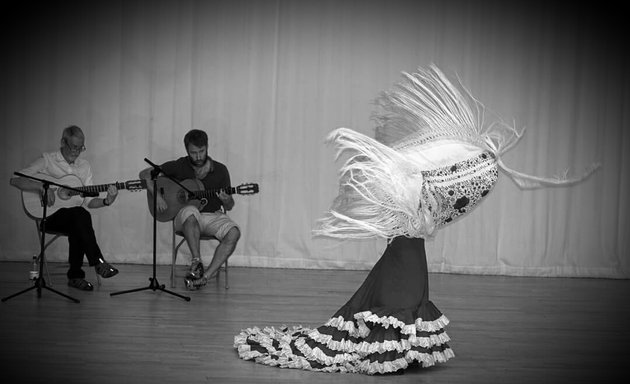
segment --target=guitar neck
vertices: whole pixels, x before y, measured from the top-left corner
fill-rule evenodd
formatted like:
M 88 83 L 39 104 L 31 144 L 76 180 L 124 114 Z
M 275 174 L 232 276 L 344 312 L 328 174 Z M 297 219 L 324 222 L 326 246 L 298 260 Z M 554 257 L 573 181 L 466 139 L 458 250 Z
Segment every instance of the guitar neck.
M 193 192 L 196 198 L 207 198 L 215 196 L 218 193 L 222 191 L 229 195 L 231 195 L 235 193 L 236 192 L 236 188 L 232 187 L 228 187 L 226 188 L 210 189 L 206 190 L 194 191 Z
M 115 185 L 117 189 L 121 190 L 126 188 L 126 186 L 124 182 L 115 182 L 115 183 L 96 185 L 83 186 L 74 188 L 82 192 L 98 193 L 107 191 L 110 185 Z

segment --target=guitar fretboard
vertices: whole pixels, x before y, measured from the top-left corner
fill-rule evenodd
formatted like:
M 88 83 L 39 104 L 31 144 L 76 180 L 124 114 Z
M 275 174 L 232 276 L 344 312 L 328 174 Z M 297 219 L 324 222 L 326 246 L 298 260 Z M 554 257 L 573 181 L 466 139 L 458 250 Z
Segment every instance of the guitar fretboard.
M 222 191 L 229 195 L 235 194 L 236 190 L 234 187 L 228 187 L 226 188 L 211 189 L 199 191 L 193 191 L 193 195 L 194 194 L 196 198 L 207 198 L 215 196 L 218 193 Z
M 126 188 L 126 184 L 123 182 L 115 182 L 115 183 L 95 185 L 76 187 L 74 188 L 82 192 L 98 193 L 107 191 L 110 185 L 115 185 L 117 189 L 121 190 Z M 69 193 L 71 195 L 76 195 L 80 193 L 75 191 L 70 190 Z

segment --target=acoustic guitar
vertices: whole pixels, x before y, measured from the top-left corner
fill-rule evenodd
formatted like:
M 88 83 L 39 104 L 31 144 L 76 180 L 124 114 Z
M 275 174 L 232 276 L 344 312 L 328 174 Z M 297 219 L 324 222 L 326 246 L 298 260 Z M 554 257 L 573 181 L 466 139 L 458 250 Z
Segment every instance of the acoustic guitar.
M 232 187 L 213 189 L 205 189 L 204 185 L 198 179 L 185 179 L 179 183 L 192 192 L 191 194 L 169 178 L 161 176 L 156 179 L 156 183 L 158 192 L 167 203 L 167 209 L 155 215 L 153 207 L 153 194 L 147 190 L 147 201 L 151 215 L 154 215 L 158 221 L 163 222 L 172 220 L 177 214 L 181 208 L 188 205 L 192 205 L 196 207 L 201 211 L 207 203 L 207 199 L 222 191 L 230 195 L 234 194 L 247 195 L 255 194 L 259 192 L 259 188 L 258 184 L 252 183 L 245 183 L 236 187 Z
M 55 193 L 55 201 L 53 205 L 47 208 L 47 215 L 50 215 L 62 208 L 66 208 L 80 206 L 84 203 L 85 197 L 80 193 L 95 193 L 106 192 L 109 186 L 113 184 L 120 190 L 138 191 L 146 188 L 146 182 L 143 180 L 134 180 L 123 182 L 117 182 L 106 184 L 84 186 L 81 180 L 76 175 L 66 175 L 60 178 L 56 178 L 48 175 L 37 174 L 37 177 L 46 180 L 77 189 L 79 192 L 73 190 L 52 186 L 49 188 L 48 193 Z M 39 192 L 26 191 L 22 191 L 22 202 L 25 210 L 28 215 L 36 219 L 41 219 L 43 214 L 43 203 Z

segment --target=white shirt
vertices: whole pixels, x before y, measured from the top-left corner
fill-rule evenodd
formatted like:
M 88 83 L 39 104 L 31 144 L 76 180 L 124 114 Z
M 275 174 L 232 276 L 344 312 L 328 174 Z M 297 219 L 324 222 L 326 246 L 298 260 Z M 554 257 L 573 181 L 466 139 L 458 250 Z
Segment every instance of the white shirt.
M 36 177 L 41 174 L 55 178 L 60 178 L 67 175 L 73 175 L 78 177 L 83 185 L 93 185 L 93 177 L 90 164 L 87 160 L 78 158 L 71 164 L 66 161 L 60 151 L 45 153 L 30 165 L 19 172 L 26 175 Z M 85 198 L 83 205 L 86 206 L 92 198 Z

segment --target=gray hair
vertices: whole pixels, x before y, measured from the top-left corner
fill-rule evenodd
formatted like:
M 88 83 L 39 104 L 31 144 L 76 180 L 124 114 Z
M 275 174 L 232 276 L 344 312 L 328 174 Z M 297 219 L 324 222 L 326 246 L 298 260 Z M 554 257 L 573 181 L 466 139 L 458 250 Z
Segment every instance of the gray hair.
M 66 142 L 72 137 L 80 137 L 84 138 L 84 136 L 83 132 L 80 127 L 79 127 L 75 125 L 73 125 L 66 127 L 63 131 L 62 136 L 62 140 L 66 141 Z

